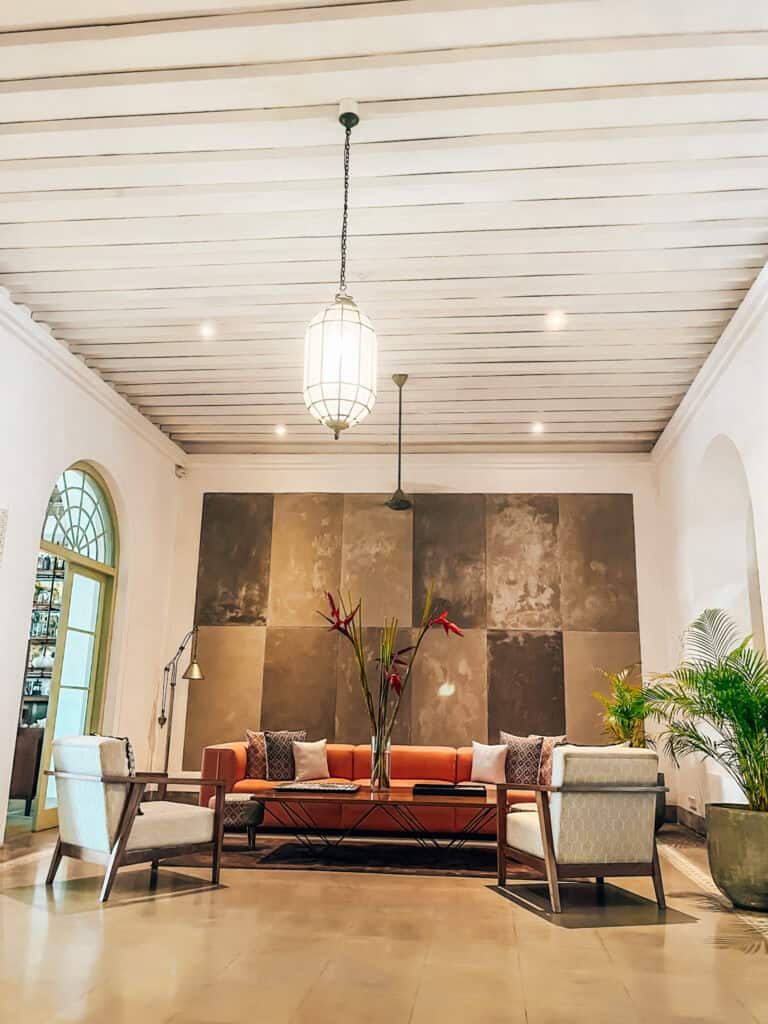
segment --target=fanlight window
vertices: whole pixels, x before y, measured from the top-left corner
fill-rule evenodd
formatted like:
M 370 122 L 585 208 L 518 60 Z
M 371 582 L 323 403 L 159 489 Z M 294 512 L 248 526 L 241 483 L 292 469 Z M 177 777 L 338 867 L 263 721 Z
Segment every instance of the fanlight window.
M 108 502 L 102 488 L 93 477 L 81 469 L 71 468 L 65 471 L 57 482 L 50 497 L 43 530 L 43 540 L 103 564 L 114 566 L 114 537 L 112 520 Z

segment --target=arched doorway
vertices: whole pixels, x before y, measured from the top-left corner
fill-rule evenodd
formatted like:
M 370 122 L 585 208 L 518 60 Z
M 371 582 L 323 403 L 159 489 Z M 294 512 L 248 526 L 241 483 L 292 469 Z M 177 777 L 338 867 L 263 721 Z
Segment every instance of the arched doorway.
M 691 552 L 693 603 L 696 613 L 706 607 L 724 608 L 731 615 L 744 635 L 752 635 L 757 646 L 764 648 L 765 635 L 752 503 L 746 474 L 739 451 L 729 437 L 718 435 L 709 445 L 698 469 L 692 494 L 693 498 L 689 529 Z
M 55 783 L 43 773 L 50 766 L 52 742 L 57 736 L 85 734 L 100 728 L 118 559 L 118 539 L 115 513 L 106 485 L 92 467 L 81 462 L 66 469 L 53 488 L 45 515 L 39 551 L 11 786 L 9 827 L 43 829 L 57 825 L 57 803 Z

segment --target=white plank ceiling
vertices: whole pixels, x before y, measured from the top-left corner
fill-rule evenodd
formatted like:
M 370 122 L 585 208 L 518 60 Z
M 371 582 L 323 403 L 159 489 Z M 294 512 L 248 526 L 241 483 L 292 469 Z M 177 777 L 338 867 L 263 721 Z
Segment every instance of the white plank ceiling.
M 75 353 L 190 453 L 373 451 L 392 446 L 397 416 L 392 372 L 406 372 L 406 443 L 410 451 L 523 450 L 648 451 L 658 436 L 768 256 L 768 4 L 750 0 L 506 0 L 386 0 L 351 4 L 338 0 L 69 0 L 35 0 L 0 7 L 0 282 Z M 301 397 L 303 327 L 336 288 L 343 132 L 336 120 L 338 100 L 347 95 L 360 101 L 362 122 L 353 135 L 349 281 L 352 294 L 374 321 L 380 337 L 380 397 L 372 416 L 337 442 L 308 416 Z M 203 321 L 212 321 L 216 337 L 200 336 Z M 554 331 L 552 311 L 566 315 Z

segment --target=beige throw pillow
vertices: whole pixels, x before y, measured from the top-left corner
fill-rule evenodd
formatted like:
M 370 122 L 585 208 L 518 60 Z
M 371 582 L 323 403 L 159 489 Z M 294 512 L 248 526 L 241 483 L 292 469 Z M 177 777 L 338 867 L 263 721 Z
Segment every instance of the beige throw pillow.
M 484 744 L 473 741 L 472 746 L 472 756 L 471 781 L 489 784 L 503 784 L 506 780 L 505 772 L 507 752 L 507 744 L 491 745 Z
M 300 782 L 320 780 L 329 778 L 329 773 L 327 757 L 327 740 L 324 739 L 312 742 L 293 741 L 293 754 L 295 765 L 295 780 Z

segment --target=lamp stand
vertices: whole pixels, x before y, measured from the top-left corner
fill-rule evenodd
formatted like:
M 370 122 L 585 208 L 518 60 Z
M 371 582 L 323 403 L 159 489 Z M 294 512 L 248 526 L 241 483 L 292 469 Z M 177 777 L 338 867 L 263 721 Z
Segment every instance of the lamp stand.
M 194 626 L 185 636 L 172 659 L 164 666 L 161 705 L 161 711 L 157 721 L 161 729 L 167 725 L 164 759 L 162 771 L 167 775 L 169 768 L 173 718 L 177 680 L 178 664 L 188 644 L 192 640 L 192 648 L 189 666 L 183 674 L 182 678 L 189 680 L 203 680 L 204 676 L 198 663 L 197 654 L 198 626 Z

